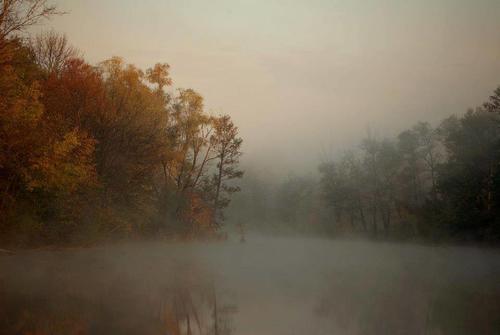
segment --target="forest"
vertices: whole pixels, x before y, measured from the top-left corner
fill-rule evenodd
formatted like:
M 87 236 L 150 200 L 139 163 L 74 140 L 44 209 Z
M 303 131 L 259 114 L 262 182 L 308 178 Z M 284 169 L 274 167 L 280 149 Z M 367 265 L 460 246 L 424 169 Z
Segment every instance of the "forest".
M 156 236 L 187 238 L 193 237 L 215 238 L 224 219 L 223 209 L 228 206 L 231 194 L 239 190 L 233 180 L 241 177 L 243 173 L 238 167 L 242 141 L 238 134 L 238 128 L 228 115 L 213 115 L 205 109 L 202 95 L 192 89 L 170 89 L 173 83 L 167 63 L 157 63 L 144 71 L 116 56 L 94 65 L 87 63 L 64 35 L 51 30 L 34 35 L 26 33 L 30 27 L 55 15 L 63 14 L 45 1 L 1 1 L 0 22 L 0 238 L 3 245 L 28 246 L 59 244 L 90 244 L 112 238 L 146 238 Z
M 242 221 L 249 220 L 248 225 L 256 224 L 262 229 L 272 232 L 284 230 L 290 233 L 325 234 L 329 236 L 360 236 L 372 238 L 442 242 L 476 242 L 499 243 L 500 233 L 500 86 L 493 93 L 482 106 L 448 117 L 435 127 L 427 122 L 420 122 L 393 138 L 381 138 L 369 133 L 356 147 L 346 150 L 335 159 L 329 159 L 318 165 L 319 178 L 309 175 L 293 175 L 278 183 L 265 184 L 257 177 L 249 176 L 242 193 L 235 202 L 234 218 Z
M 0 0 L 0 335 L 496 335 L 500 334 L 500 88 L 500 1 L 302 0 L 287 1 L 181 0 L 161 1 L 107 0 Z
M 243 191 L 228 210 L 232 220 L 251 229 L 264 230 L 280 229 L 297 233 L 326 234 L 333 237 L 353 235 L 375 238 L 495 242 L 500 240 L 499 208 L 500 204 L 500 87 L 482 105 L 463 114 L 460 110 L 436 125 L 421 121 L 393 138 L 379 137 L 372 131 L 356 146 L 333 158 L 324 159 L 315 175 L 293 176 L 277 181 L 250 174 L 246 180 L 236 181 L 244 175 L 238 163 L 242 152 L 242 140 L 230 115 L 214 115 L 206 110 L 202 95 L 192 89 L 174 88 L 168 63 L 157 63 L 144 71 L 119 57 L 113 57 L 93 65 L 86 62 L 64 34 L 49 30 L 36 34 L 29 33 L 29 28 L 51 17 L 65 14 L 45 1 L 5 1 L 0 21 L 0 146 L 0 237 L 3 245 L 85 244 L 116 238 L 146 238 L 156 236 L 187 238 L 223 237 L 221 227 L 232 196 L 244 184 Z

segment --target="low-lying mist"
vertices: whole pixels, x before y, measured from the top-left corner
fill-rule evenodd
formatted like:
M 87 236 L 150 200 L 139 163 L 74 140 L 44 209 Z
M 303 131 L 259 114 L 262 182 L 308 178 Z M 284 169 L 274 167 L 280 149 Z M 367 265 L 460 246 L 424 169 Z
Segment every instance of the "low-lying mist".
M 356 241 L 336 241 L 314 238 L 290 238 L 268 237 L 250 234 L 243 244 L 233 235 L 226 243 L 140 243 L 105 246 L 99 248 L 50 251 L 26 251 L 0 258 L 0 328 L 3 334 L 285 334 L 494 334 L 500 329 L 500 253 L 496 250 L 456 247 L 452 248 Z
M 453 335 L 500 334 L 500 43 L 500 1 L 301 0 L 291 1 L 140 1 L 0 0 L 0 335 Z

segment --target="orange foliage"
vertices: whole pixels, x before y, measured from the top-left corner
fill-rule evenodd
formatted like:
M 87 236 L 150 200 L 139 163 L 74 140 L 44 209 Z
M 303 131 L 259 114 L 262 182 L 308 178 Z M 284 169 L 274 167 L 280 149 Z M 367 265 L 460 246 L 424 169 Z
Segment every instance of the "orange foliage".
M 211 236 L 215 231 L 213 209 L 200 195 L 195 192 L 191 192 L 186 195 L 187 201 L 187 205 L 183 208 L 181 216 L 181 221 L 188 223 L 189 230 L 188 235 L 193 236 Z

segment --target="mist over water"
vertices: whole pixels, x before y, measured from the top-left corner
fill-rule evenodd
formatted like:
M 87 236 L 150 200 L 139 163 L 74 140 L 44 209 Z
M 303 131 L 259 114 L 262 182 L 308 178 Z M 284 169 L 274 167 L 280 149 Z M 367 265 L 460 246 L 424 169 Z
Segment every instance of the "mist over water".
M 56 251 L 28 251 L 1 257 L 0 293 L 2 316 L 0 327 L 6 334 L 26 333 L 37 330 L 42 334 L 188 334 L 188 325 L 192 334 L 215 334 L 214 311 L 217 315 L 217 333 L 222 334 L 319 334 L 495 334 L 500 324 L 500 251 L 465 247 L 439 247 L 357 241 L 339 241 L 314 238 L 285 238 L 250 235 L 243 244 L 235 238 L 225 243 L 168 244 L 157 242 L 109 246 L 92 249 Z
M 453 335 L 500 334 L 500 0 L 342 0 L 246 1 L 224 0 L 142 1 L 120 0 L 0 0 L 0 335 Z

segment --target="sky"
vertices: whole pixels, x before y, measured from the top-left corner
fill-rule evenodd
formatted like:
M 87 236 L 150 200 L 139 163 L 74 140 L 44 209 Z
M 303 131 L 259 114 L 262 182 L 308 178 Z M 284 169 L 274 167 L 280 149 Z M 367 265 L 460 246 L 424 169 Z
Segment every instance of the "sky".
M 261 171 L 280 175 L 315 171 L 319 162 L 356 145 L 369 129 L 380 138 L 394 135 L 418 121 L 437 122 L 448 115 L 463 113 L 469 107 L 480 106 L 500 83 L 500 0 L 299 0 L 295 1 L 251 0 L 141 0 L 57 0 L 56 4 L 68 14 L 53 19 L 40 29 L 53 29 L 65 33 L 72 43 L 82 51 L 89 62 L 95 63 L 114 56 L 122 56 L 128 62 L 146 68 L 158 62 L 170 63 L 175 88 L 193 88 L 204 96 L 207 110 L 214 114 L 229 114 L 238 126 L 244 141 L 244 165 L 258 166 Z

